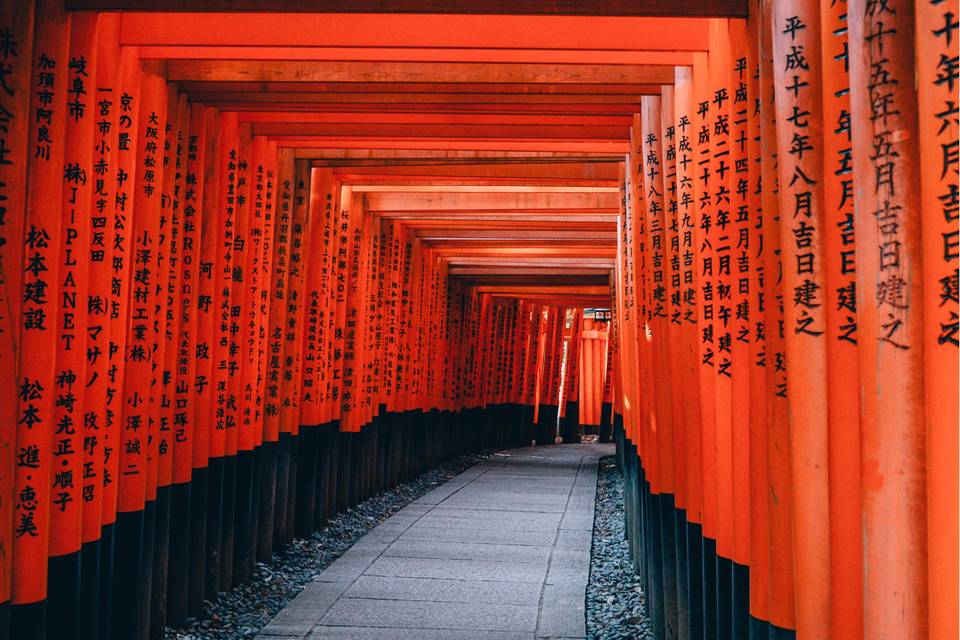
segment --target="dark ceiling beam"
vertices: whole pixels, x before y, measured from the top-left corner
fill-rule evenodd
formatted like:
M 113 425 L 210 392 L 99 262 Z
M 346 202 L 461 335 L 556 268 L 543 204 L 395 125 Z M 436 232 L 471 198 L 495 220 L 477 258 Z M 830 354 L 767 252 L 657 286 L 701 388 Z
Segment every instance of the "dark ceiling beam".
M 748 13 L 748 0 L 453 0 L 164 0 L 161 6 L 140 0 L 64 0 L 67 10 L 135 11 L 194 11 L 200 12 L 217 11 L 325 13 L 360 13 L 522 15 L 542 15 L 692 17 L 746 17 Z
M 599 85 L 604 84 L 673 84 L 675 77 L 674 67 L 670 65 L 630 64 L 562 64 L 514 63 L 334 61 L 234 60 L 179 59 L 166 61 L 167 77 L 171 81 L 320 83 L 343 82 L 366 83 L 474 83 Z
M 408 151 L 437 150 L 446 152 L 459 151 L 495 151 L 501 154 L 520 151 L 526 154 L 544 152 L 564 152 L 574 154 L 593 154 L 606 157 L 615 154 L 626 155 L 630 151 L 629 142 L 624 140 L 534 139 L 502 138 L 498 139 L 482 138 L 376 137 L 365 138 L 351 137 L 328 137 L 324 138 L 291 135 L 274 138 L 280 148 L 295 148 L 297 157 L 310 158 L 309 149 L 320 149 L 325 151 L 346 149 L 370 151 L 383 150 L 401 150 Z
M 529 178 L 533 185 L 539 180 L 560 180 L 567 184 L 575 184 L 567 181 L 591 180 L 603 182 L 605 186 L 618 186 L 618 166 L 611 162 L 587 162 L 571 163 L 529 162 L 525 163 L 506 162 L 502 163 L 452 163 L 448 165 L 438 165 L 416 166 L 411 163 L 398 163 L 394 165 L 368 166 L 345 166 L 338 168 L 337 174 L 344 179 L 356 182 L 367 176 L 371 185 L 383 180 L 395 181 L 395 184 L 403 184 L 403 180 L 435 180 L 437 184 L 445 184 L 452 180 L 476 179 L 478 184 L 483 184 L 485 180 L 503 179 L 506 185 Z
M 562 101 L 568 102 L 572 99 L 577 102 L 620 100 L 637 101 L 644 95 L 660 95 L 663 82 L 620 82 L 614 83 L 578 82 L 564 83 L 535 81 L 527 82 L 496 82 L 490 81 L 468 82 L 461 78 L 451 82 L 435 80 L 420 82 L 402 80 L 388 81 L 381 79 L 313 82 L 304 80 L 290 81 L 261 81 L 248 76 L 238 76 L 231 80 L 180 80 L 179 87 L 189 93 L 234 91 L 239 92 L 274 93 L 316 93 L 321 95 L 313 99 L 303 95 L 303 99 L 323 101 L 323 95 L 339 100 L 341 95 L 357 95 L 357 100 L 364 95 L 375 96 L 386 93 L 406 94 L 405 97 L 386 97 L 400 102 L 407 100 L 431 100 L 430 96 L 454 96 L 450 100 L 474 100 L 477 94 L 481 94 L 491 101 L 513 102 L 515 96 L 527 96 L 529 100 L 540 100 L 539 96 L 555 96 Z M 218 73 L 227 74 L 225 69 L 217 69 Z M 666 83 L 671 85 L 674 81 L 672 76 Z M 234 72 L 241 66 L 234 63 Z M 190 73 L 189 64 L 183 72 Z
M 507 139 L 512 138 L 523 139 L 629 141 L 629 126 L 596 126 L 574 125 L 510 125 L 456 124 L 332 123 L 265 123 L 252 123 L 252 135 L 308 137 L 324 138 L 329 137 L 364 137 L 427 138 Z
M 488 211 L 544 210 L 565 209 L 580 211 L 598 209 L 616 210 L 619 204 L 619 194 L 614 192 L 586 193 L 410 193 L 374 192 L 365 194 L 366 210 L 371 212 L 384 211 L 430 211 L 451 210 Z
M 599 163 L 618 164 L 624 160 L 622 156 L 591 153 L 563 152 L 542 152 L 439 150 L 363 149 L 329 149 L 316 148 L 299 151 L 296 157 L 314 159 L 313 166 L 376 166 L 399 165 L 422 166 L 445 166 L 458 164 L 545 163 Z

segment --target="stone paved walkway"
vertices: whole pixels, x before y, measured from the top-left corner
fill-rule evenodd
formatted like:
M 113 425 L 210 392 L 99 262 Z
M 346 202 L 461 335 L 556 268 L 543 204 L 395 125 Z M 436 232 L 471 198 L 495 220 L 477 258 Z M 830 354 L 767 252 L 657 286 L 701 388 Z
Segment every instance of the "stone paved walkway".
M 370 532 L 308 585 L 260 634 L 260 639 L 421 640 L 524 640 L 585 637 L 584 598 L 588 578 L 598 458 L 613 453 L 613 445 L 588 444 L 512 449 L 493 456 L 416 500 Z

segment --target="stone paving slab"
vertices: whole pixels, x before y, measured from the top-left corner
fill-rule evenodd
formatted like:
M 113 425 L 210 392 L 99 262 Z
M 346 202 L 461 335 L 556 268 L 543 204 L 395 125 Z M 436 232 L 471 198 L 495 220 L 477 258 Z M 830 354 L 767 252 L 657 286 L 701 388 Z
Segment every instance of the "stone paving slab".
M 423 527 L 480 529 L 489 528 L 506 533 L 528 531 L 556 531 L 559 523 L 559 518 L 522 519 L 510 518 L 509 514 L 501 518 L 468 518 L 452 516 L 436 515 L 430 513 L 423 517 L 413 528 Z
M 497 488 L 477 482 L 463 489 L 446 500 L 444 504 L 451 506 L 469 505 L 470 507 L 483 509 L 485 504 L 492 504 L 494 510 L 511 509 L 513 504 L 521 507 L 532 505 L 564 506 L 569 495 L 569 487 L 564 491 L 541 492 L 518 490 L 515 483 L 503 488 Z
M 543 583 L 547 569 L 546 562 L 540 564 L 493 562 L 486 561 L 422 558 L 408 558 L 383 556 L 374 561 L 363 574 L 367 575 L 455 579 L 468 578 L 482 580 L 505 582 L 530 582 Z
M 481 560 L 518 563 L 545 563 L 549 560 L 551 548 L 547 546 L 536 547 L 506 544 L 485 544 L 471 543 L 410 540 L 404 539 L 391 544 L 383 555 L 413 558 L 441 558 L 459 560 Z
M 538 606 L 501 605 L 472 603 L 468 606 L 458 603 L 342 598 L 335 603 L 322 620 L 321 624 L 339 626 L 432 629 L 465 629 L 483 631 L 536 631 Z
M 458 629 L 454 630 L 398 629 L 318 626 L 309 636 L 307 640 L 533 640 L 537 637 L 532 633 L 484 631 L 474 631 Z
M 348 598 L 363 598 L 441 602 L 496 604 L 506 604 L 538 606 L 542 589 L 540 583 L 514 582 L 500 582 L 477 580 L 453 579 L 440 579 L 370 576 L 364 575 L 357 579 L 343 594 Z
M 598 458 L 613 453 L 613 445 L 561 445 L 509 450 L 498 453 L 419 498 L 376 527 L 319 575 L 271 621 L 258 637 L 267 640 L 536 640 L 585 638 L 584 598 L 588 577 Z
M 513 532 L 507 537 L 502 529 L 493 528 L 457 529 L 437 527 L 418 526 L 407 529 L 398 538 L 402 540 L 440 541 L 474 543 L 503 544 L 551 547 L 555 539 L 555 531 L 525 531 Z

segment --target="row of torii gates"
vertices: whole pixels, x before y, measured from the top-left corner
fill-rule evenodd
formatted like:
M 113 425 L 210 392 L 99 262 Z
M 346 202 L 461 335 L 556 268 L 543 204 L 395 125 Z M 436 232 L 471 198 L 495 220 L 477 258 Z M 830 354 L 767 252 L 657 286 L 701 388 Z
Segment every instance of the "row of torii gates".
M 958 55 L 960 8 L 954 0 L 783 0 L 538 2 L 534 0 L 315 0 L 170 0 L 145 9 L 135 0 L 3 0 L 0 14 L 0 415 L 0 638 L 156 638 L 250 575 L 253 564 L 358 501 L 458 452 L 577 438 L 577 424 L 612 424 L 625 479 L 628 530 L 656 638 L 956 638 L 958 634 Z

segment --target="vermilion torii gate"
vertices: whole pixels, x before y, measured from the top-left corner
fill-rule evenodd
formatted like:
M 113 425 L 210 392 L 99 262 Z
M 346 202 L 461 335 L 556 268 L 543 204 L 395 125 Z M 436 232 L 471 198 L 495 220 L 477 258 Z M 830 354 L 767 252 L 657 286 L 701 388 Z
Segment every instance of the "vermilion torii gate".
M 170 0 L 146 11 L 130 0 L 0 1 L 0 381 L 5 387 L 0 457 L 0 638 L 147 638 L 202 611 L 204 600 L 249 578 L 252 565 L 350 505 L 455 453 L 491 446 L 553 442 L 558 421 L 586 415 L 570 401 L 610 404 L 627 490 L 629 534 L 657 638 L 956 638 L 958 591 L 958 54 L 960 9 L 955 1 L 906 0 L 540 3 L 536 2 Z M 582 317 L 584 308 L 611 308 L 609 355 Z

